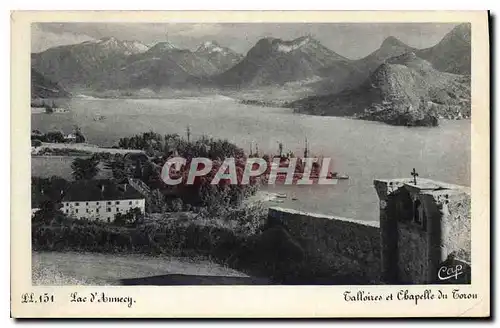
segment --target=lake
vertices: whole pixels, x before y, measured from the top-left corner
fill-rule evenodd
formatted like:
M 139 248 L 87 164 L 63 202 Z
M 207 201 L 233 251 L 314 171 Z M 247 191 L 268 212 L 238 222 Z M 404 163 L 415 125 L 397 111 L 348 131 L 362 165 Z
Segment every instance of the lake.
M 75 98 L 69 103 L 70 113 L 32 114 L 32 128 L 46 132 L 53 129 L 62 129 L 67 133 L 72 131 L 74 125 L 79 125 L 88 142 L 104 146 L 113 146 L 120 138 L 152 130 L 161 134 L 176 133 L 184 135 L 189 124 L 193 138 L 205 135 L 226 139 L 237 144 L 248 152 L 253 142 L 253 150 L 257 144 L 260 152 L 273 153 L 278 152 L 278 142 L 283 142 L 285 152 L 290 150 L 297 154 L 303 155 L 305 137 L 307 137 L 311 156 L 332 157 L 334 170 L 349 175 L 350 180 L 340 180 L 336 186 L 280 186 L 266 187 L 269 191 L 283 192 L 290 196 L 279 206 L 314 212 L 366 220 L 378 220 L 378 200 L 373 184 L 373 179 L 408 177 L 414 167 L 421 177 L 470 186 L 470 120 L 452 121 L 443 120 L 439 127 L 424 127 L 412 128 L 392 126 L 377 122 L 362 121 L 345 118 L 312 116 L 293 113 L 291 109 L 263 107 L 239 104 L 236 100 L 222 96 L 179 99 L 107 99 Z M 106 116 L 105 120 L 95 121 L 94 117 L 99 114 Z M 291 195 L 297 198 L 294 202 Z

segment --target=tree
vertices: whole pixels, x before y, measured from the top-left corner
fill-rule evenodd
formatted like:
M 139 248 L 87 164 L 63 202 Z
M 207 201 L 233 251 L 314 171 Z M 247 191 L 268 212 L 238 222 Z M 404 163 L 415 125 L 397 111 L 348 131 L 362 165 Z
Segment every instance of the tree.
M 68 217 L 60 210 L 61 204 L 57 202 L 50 200 L 46 200 L 40 204 L 40 208 L 34 215 L 32 220 L 36 223 L 50 224 L 53 221 L 60 222 Z
M 150 180 L 155 177 L 154 176 L 155 172 L 154 171 L 153 164 L 150 162 L 146 162 L 144 166 L 142 168 L 142 173 L 141 180 L 145 182 L 147 184 L 149 184 Z
M 126 215 L 127 215 L 131 224 L 137 224 L 142 222 L 144 218 L 144 216 L 140 209 L 141 208 L 134 207 L 129 210 Z
M 84 143 L 86 140 L 79 127 L 77 126 L 75 126 L 75 131 L 74 131 L 76 138 L 75 142 L 78 143 Z
M 127 221 L 125 215 L 121 213 L 117 213 L 115 216 L 113 223 L 117 225 L 126 225 L 127 223 Z
M 143 218 L 143 214 L 139 208 L 130 208 L 125 214 L 117 213 L 113 222 L 118 225 L 132 225 L 137 224 L 141 222 Z
M 166 211 L 166 206 L 167 206 L 164 194 L 158 189 L 153 189 L 150 196 L 150 206 L 147 206 L 149 212 L 162 212 Z
M 182 199 L 178 198 L 172 199 L 170 207 L 172 212 L 179 212 L 183 210 L 183 203 Z
M 75 180 L 86 180 L 94 178 L 98 174 L 99 170 L 98 166 L 99 162 L 96 158 L 76 158 L 72 163 L 71 167 L 72 167 L 73 171 L 72 175 Z
M 143 175 L 141 163 L 138 157 L 136 160 L 135 166 L 134 177 L 134 178 L 141 179 Z
M 31 142 L 31 146 L 34 147 L 39 147 L 43 144 L 42 143 L 39 139 L 32 139 Z
M 53 108 L 55 107 L 53 103 L 52 106 L 48 104 L 44 104 L 45 112 L 49 114 L 52 114 L 53 112 Z
M 46 134 L 47 142 L 62 143 L 65 141 L 64 136 L 60 131 L 51 131 L 53 132 L 49 132 Z
M 189 144 L 190 141 L 191 131 L 189 125 L 188 125 L 186 129 L 187 140 Z
M 125 166 L 125 162 L 123 158 L 124 157 L 115 157 L 115 159 L 113 160 L 108 160 L 105 164 L 105 168 L 111 170 L 113 175 L 113 179 L 120 181 L 128 177 L 127 171 Z

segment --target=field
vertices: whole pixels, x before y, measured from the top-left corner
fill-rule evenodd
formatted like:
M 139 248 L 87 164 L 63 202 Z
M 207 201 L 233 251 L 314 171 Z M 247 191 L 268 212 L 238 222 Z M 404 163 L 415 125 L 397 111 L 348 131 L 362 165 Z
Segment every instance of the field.
M 82 156 L 31 156 L 31 176 L 36 177 L 48 178 L 53 176 L 57 176 L 63 178 L 67 180 L 73 180 L 72 174 L 72 170 L 71 165 L 74 159 Z M 104 167 L 102 161 L 99 165 L 100 170 L 96 178 L 99 179 L 106 179 L 112 177 L 112 172 Z
M 162 275 L 174 275 L 179 274 L 197 276 L 210 276 L 242 278 L 249 277 L 242 273 L 205 260 L 196 260 L 183 258 L 165 257 L 160 256 L 156 257 L 136 255 L 126 255 L 66 252 L 33 252 L 32 259 L 32 269 L 33 285 L 122 285 L 121 279 L 127 279 L 147 277 Z

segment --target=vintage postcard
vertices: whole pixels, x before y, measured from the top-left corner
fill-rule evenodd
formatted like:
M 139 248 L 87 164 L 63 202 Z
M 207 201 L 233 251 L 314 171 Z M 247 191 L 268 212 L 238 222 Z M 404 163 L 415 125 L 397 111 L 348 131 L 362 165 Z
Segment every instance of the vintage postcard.
M 12 120 L 11 313 L 14 318 L 90 317 L 193 318 L 490 317 L 489 13 L 478 11 L 459 12 L 311 12 L 194 12 L 38 12 L 12 12 Z

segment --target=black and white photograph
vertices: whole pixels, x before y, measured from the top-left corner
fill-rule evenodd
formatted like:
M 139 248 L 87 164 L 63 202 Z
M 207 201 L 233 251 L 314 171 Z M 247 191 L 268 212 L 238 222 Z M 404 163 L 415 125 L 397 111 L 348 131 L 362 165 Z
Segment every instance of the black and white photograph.
M 31 24 L 31 271 L 33 286 L 107 285 L 360 285 L 471 284 L 471 149 L 471 23 L 464 22 L 260 23 L 199 23 L 43 22 Z

